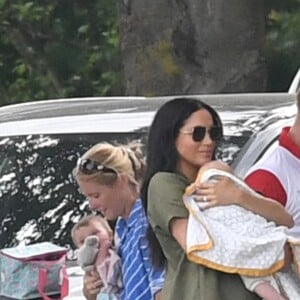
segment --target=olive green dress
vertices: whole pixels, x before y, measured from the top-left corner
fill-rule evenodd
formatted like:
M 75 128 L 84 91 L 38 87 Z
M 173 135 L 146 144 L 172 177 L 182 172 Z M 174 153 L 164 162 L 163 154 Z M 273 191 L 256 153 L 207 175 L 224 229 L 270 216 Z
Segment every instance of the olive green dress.
M 248 300 L 261 299 L 255 294 L 248 291 L 244 286 L 239 275 L 225 273 L 211 269 L 195 263 L 188 261 L 185 253 L 170 233 L 169 226 L 171 219 L 175 217 L 182 218 L 188 218 L 188 212 L 183 203 L 182 196 L 187 185 L 189 184 L 185 178 L 177 174 L 171 173 L 161 172 L 154 175 L 150 182 L 148 190 L 148 208 L 149 220 L 162 247 L 167 260 L 167 267 L 165 283 L 163 288 L 162 295 L 162 300 Z

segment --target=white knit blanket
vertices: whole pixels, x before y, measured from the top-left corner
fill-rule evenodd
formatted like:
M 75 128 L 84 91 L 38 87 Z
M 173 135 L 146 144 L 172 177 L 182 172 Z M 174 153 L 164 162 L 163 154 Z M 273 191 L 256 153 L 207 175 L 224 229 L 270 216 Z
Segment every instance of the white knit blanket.
M 237 205 L 220 206 L 207 209 L 201 209 L 202 203 L 196 201 L 193 197 L 192 187 L 188 187 L 189 194 L 185 193 L 183 199 L 185 205 L 189 211 L 188 227 L 187 232 L 187 253 L 188 259 L 194 262 L 223 272 L 232 273 L 253 277 L 262 277 L 268 275 L 272 275 L 276 278 L 277 288 L 289 299 L 293 300 L 300 299 L 300 258 L 300 241 L 289 238 L 286 234 L 286 227 L 280 226 L 276 226 L 273 222 L 269 222 L 264 218 L 245 209 Z M 207 182 L 212 180 L 216 180 L 220 176 L 225 176 L 230 178 L 237 184 L 251 193 L 256 193 L 251 189 L 240 179 L 230 173 L 215 169 L 209 169 L 202 175 L 202 182 Z M 294 258 L 294 264 L 284 272 L 277 272 L 284 265 L 284 245 L 288 241 L 292 247 Z
M 272 274 L 281 268 L 283 264 L 284 253 L 283 248 L 287 240 L 286 227 L 280 226 L 275 226 L 274 222 L 269 222 L 264 218 L 245 209 L 237 205 L 220 206 L 203 210 L 201 208 L 201 203 L 194 200 L 193 194 L 185 194 L 183 198 L 186 206 L 190 213 L 188 222 L 187 239 L 187 255 L 190 260 L 224 272 L 235 273 L 248 276 L 262 276 Z M 216 180 L 219 176 L 225 176 L 230 178 L 238 185 L 252 193 L 256 193 L 251 189 L 241 180 L 230 173 L 215 169 L 209 169 L 202 175 L 202 182 L 207 182 L 212 180 Z

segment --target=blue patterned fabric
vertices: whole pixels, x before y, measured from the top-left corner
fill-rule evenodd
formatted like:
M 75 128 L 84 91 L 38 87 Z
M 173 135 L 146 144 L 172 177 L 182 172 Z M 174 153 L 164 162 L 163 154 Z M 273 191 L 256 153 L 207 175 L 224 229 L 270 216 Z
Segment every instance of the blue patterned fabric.
M 153 300 L 156 292 L 163 288 L 164 272 L 160 272 L 153 269 L 150 256 L 150 251 L 146 237 L 148 225 L 148 221 L 143 208 L 141 200 L 139 198 L 134 205 L 128 219 L 119 218 L 116 225 L 116 231 L 120 241 L 120 243 L 118 251 L 122 261 L 123 282 L 124 286 L 120 298 L 122 300 Z
M 119 299 L 116 295 L 108 293 L 102 293 L 104 292 L 100 293 L 97 296 L 96 300 L 119 300 Z
M 39 243 L 27 246 L 22 246 L 11 248 L 2 249 L 0 252 L 0 296 L 10 297 L 16 299 L 31 299 L 41 297 L 38 287 L 42 287 L 42 273 L 46 275 L 46 285 L 42 292 L 48 295 L 55 295 L 60 294 L 61 290 L 60 281 L 60 273 L 61 269 L 65 264 L 65 254 L 67 249 L 46 242 L 44 243 Z

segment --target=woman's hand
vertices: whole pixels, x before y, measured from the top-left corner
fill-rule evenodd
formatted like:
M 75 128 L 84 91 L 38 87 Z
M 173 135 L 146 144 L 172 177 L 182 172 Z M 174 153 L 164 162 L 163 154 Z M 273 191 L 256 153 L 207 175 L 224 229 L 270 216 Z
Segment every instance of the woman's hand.
M 241 190 L 231 179 L 220 176 L 218 180 L 213 182 L 207 183 L 202 183 L 196 186 L 196 200 L 202 202 L 206 202 L 201 204 L 201 208 L 205 209 L 217 206 L 234 204 L 238 204 L 239 194 Z
M 272 199 L 263 196 L 257 193 L 251 193 L 242 188 L 237 186 L 230 178 L 220 176 L 216 182 L 208 183 L 202 183 L 196 186 L 196 201 L 201 201 L 201 208 L 204 209 L 217 206 L 235 204 L 262 216 L 268 220 L 273 221 L 278 225 L 282 225 L 291 228 L 294 224 L 293 218 L 284 207 L 278 202 Z
M 99 274 L 96 270 L 92 270 L 94 271 L 86 272 L 83 279 L 84 282 L 83 293 L 87 300 L 95 300 L 97 296 L 98 292 L 99 293 L 102 286 L 102 282 L 100 278 Z

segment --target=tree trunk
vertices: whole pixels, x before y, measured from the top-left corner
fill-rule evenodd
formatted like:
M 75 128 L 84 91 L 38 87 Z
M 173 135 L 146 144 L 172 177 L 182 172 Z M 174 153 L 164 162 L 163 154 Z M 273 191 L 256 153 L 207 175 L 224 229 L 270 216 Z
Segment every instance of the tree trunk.
M 264 91 L 266 87 L 266 73 L 264 47 L 265 28 L 264 7 L 263 0 L 154 0 L 150 1 L 142 0 L 117 0 L 120 23 L 121 48 L 124 71 L 126 95 L 143 95 L 147 96 L 160 95 L 195 94 L 203 93 Z

